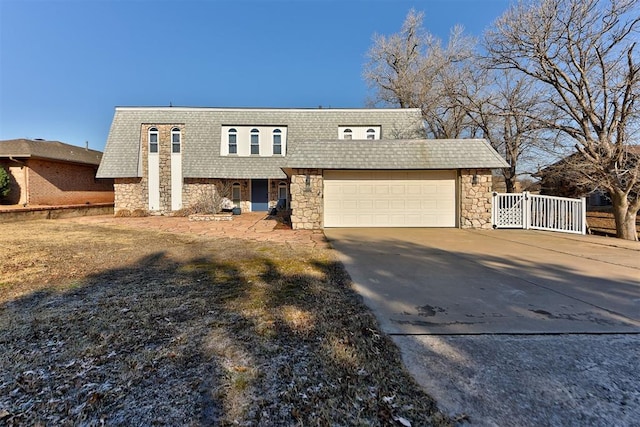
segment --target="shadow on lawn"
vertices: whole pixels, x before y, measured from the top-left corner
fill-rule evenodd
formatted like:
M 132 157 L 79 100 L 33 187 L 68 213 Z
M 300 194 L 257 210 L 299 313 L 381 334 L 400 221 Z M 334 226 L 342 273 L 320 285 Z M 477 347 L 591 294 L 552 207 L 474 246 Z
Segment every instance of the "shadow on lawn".
M 181 262 L 159 251 L 125 267 L 104 271 L 87 277 L 75 288 L 65 292 L 39 291 L 0 306 L 0 421 L 9 424 L 66 424 L 149 425 L 154 424 L 207 425 L 245 423 L 259 425 L 323 423 L 380 425 L 390 423 L 397 415 L 420 423 L 447 422 L 438 414 L 431 398 L 423 393 L 403 369 L 396 346 L 378 332 L 374 318 L 348 286 L 348 276 L 338 262 L 310 259 L 306 269 L 285 274 L 277 261 L 257 252 L 248 253 L 249 263 L 203 255 Z

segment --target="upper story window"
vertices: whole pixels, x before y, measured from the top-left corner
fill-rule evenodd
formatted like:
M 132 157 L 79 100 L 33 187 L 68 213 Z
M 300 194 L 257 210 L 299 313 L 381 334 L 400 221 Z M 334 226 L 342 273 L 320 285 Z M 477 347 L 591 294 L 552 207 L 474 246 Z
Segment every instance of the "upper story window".
M 229 154 L 237 154 L 237 131 L 235 128 L 231 128 L 228 132 L 228 150 Z
M 158 153 L 159 141 L 159 133 L 157 128 L 153 127 L 148 130 L 149 152 L 150 153 Z
M 381 126 L 377 125 L 346 125 L 342 126 L 338 126 L 338 139 L 349 140 L 351 139 L 356 140 L 377 140 L 381 138 Z
M 172 152 L 173 153 L 180 153 L 181 151 L 181 132 L 179 128 L 174 128 L 171 130 Z
M 251 130 L 250 134 L 251 154 L 259 154 L 259 146 L 260 142 L 259 137 L 259 130 L 255 128 Z
M 282 131 L 279 129 L 275 129 L 273 132 L 273 154 L 282 154 Z

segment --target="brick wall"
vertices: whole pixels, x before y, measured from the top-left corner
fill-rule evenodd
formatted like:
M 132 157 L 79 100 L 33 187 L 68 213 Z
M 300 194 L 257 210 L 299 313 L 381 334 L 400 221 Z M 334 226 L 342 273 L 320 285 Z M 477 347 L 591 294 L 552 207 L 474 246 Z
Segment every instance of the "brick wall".
M 0 166 L 3 167 L 9 176 L 10 184 L 10 192 L 5 198 L 0 201 L 3 204 L 11 205 L 12 204 L 18 204 L 23 205 L 27 203 L 27 190 L 26 175 L 27 167 L 23 164 L 11 161 L 0 161 Z
M 492 177 L 491 170 L 487 169 L 463 169 L 460 173 L 460 228 L 466 228 L 487 229 L 491 228 Z
M 114 203 L 113 179 L 95 179 L 97 166 L 73 164 L 36 159 L 29 159 L 27 163 L 28 171 L 26 172 L 28 193 L 26 202 L 31 205 L 68 205 L 94 203 Z

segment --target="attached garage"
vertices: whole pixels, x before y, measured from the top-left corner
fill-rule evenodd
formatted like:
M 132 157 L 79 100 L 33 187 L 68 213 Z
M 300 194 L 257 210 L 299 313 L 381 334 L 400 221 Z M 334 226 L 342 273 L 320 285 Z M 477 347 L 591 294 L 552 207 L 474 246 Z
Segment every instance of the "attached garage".
M 329 170 L 324 172 L 324 227 L 456 227 L 456 171 L 369 171 Z
M 492 169 L 509 166 L 486 141 L 481 139 L 455 140 L 436 140 L 340 140 L 299 142 L 288 154 L 287 166 L 282 169 L 291 180 L 290 189 L 291 223 L 294 229 L 316 229 L 336 227 L 438 227 L 491 228 Z

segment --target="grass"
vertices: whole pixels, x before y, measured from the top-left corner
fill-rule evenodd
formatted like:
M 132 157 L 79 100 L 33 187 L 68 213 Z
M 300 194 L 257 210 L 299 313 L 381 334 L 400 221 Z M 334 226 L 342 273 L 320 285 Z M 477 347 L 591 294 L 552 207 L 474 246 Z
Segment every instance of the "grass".
M 148 425 L 152 424 L 209 425 L 395 425 L 400 416 L 416 425 L 448 425 L 450 420 L 438 412 L 433 400 L 421 390 L 403 368 L 396 346 L 379 331 L 374 318 L 351 289 L 348 275 L 329 250 L 249 241 L 227 240 L 50 220 L 0 224 L 3 243 L 0 253 L 0 395 L 0 424 L 93 425 Z

